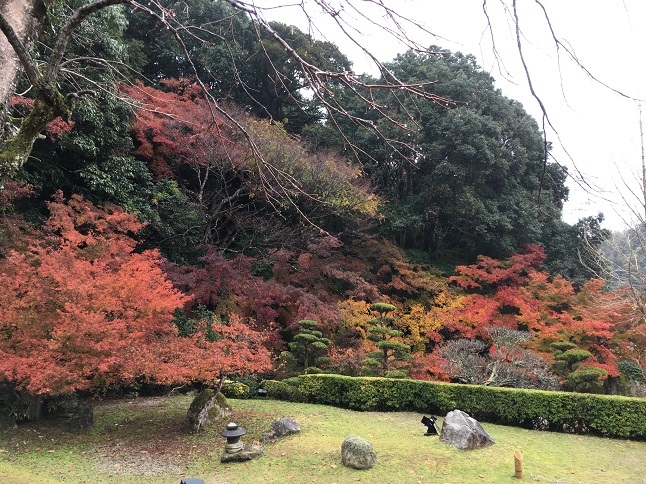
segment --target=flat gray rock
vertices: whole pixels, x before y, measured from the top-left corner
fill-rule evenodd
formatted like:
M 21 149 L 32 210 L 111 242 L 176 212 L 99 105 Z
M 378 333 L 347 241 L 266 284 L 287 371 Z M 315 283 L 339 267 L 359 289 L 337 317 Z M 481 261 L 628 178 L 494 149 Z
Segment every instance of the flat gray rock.
M 479 422 L 471 417 L 466 413 L 459 410 L 455 410 L 448 413 L 443 423 L 440 435 L 440 440 L 459 449 L 469 450 L 488 446 L 495 443 L 494 439 L 484 430 Z
M 293 420 L 289 418 L 281 418 L 277 419 L 272 423 L 271 430 L 263 432 L 261 436 L 261 441 L 272 441 L 277 440 L 288 435 L 301 432 L 300 426 Z

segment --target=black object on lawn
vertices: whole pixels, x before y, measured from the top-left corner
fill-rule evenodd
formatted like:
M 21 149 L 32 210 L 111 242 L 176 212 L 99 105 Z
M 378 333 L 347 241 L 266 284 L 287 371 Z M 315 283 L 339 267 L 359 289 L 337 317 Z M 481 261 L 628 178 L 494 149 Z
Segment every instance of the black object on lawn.
M 437 428 L 436 430 L 435 424 L 437 419 L 433 416 L 428 417 L 424 416 L 423 415 L 422 421 L 421 419 L 422 424 L 428 427 L 427 432 L 424 434 L 425 436 L 438 435 Z

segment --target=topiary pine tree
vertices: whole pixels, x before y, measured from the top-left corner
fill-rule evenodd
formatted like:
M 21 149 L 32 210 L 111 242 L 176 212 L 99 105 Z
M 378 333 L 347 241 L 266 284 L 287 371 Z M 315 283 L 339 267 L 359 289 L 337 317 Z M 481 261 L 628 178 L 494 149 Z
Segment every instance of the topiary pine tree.
M 608 374 L 606 370 L 596 367 L 579 367 L 573 372 L 569 374 L 564 382 L 564 388 L 567 390 L 583 393 L 604 393 L 604 380 Z
M 565 370 L 565 372 L 570 373 L 576 370 L 581 362 L 583 362 L 593 356 L 591 352 L 577 347 L 575 344 L 574 347 L 570 347 L 563 351 L 560 351 L 553 343 L 551 347 L 555 348 L 555 359 L 560 362 L 564 362 L 564 368 L 563 368 L 557 364 L 554 368 Z
M 302 365 L 306 373 L 317 372 L 321 370 L 316 366 L 310 366 L 310 364 L 319 365 L 329 362 L 330 358 L 323 355 L 327 350 L 331 340 L 324 337 L 322 333 L 314 328 L 318 327 L 318 322 L 311 320 L 302 320 L 298 322 L 301 328 L 298 333 L 294 336 L 294 340 L 288 344 L 292 356 L 295 361 Z
M 371 326 L 368 331 L 367 338 L 376 344 L 377 351 L 368 352 L 364 364 L 368 366 L 380 368 L 382 376 L 389 376 L 394 377 L 405 376 L 406 372 L 402 370 L 392 371 L 392 364 L 398 362 L 409 360 L 411 357 L 411 347 L 401 341 L 403 332 L 393 327 L 395 319 L 387 315 L 395 310 L 395 306 L 385 303 L 375 303 L 370 306 L 371 311 L 377 312 L 379 316 L 367 321 Z
M 567 390 L 586 393 L 603 393 L 604 380 L 608 375 L 608 371 L 599 367 L 591 366 L 582 366 L 581 364 L 588 361 L 593 355 L 591 352 L 580 348 L 573 343 L 567 342 L 555 342 L 550 345 L 554 351 L 554 357 L 553 368 L 563 379 L 563 388 Z

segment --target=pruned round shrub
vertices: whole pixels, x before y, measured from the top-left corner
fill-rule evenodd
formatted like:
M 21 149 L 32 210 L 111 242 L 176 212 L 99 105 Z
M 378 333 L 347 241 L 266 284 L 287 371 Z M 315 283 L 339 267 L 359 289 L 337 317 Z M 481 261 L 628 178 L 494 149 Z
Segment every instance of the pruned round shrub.
M 376 303 L 371 304 L 370 309 L 377 312 L 382 313 L 386 313 L 394 311 L 396 308 L 394 305 L 386 303 L 380 302 Z
M 608 372 L 603 369 L 595 367 L 584 367 L 578 369 L 574 372 L 569 374 L 565 382 L 565 386 L 570 388 L 575 391 L 589 393 L 603 393 L 603 379 L 607 376 Z
M 550 344 L 550 347 L 554 349 L 555 351 L 559 352 L 563 352 L 577 348 L 577 345 L 568 341 L 560 341 L 558 342 L 554 342 Z
M 228 398 L 243 399 L 249 398 L 250 394 L 250 387 L 244 383 L 238 382 L 228 382 L 223 385 L 221 392 Z

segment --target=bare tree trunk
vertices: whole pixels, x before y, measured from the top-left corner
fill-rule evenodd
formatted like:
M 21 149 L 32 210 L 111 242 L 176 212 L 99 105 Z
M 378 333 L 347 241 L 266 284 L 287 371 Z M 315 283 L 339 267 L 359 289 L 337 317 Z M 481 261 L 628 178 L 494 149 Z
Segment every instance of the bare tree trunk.
M 638 103 L 639 113 L 639 125 L 641 148 L 641 157 L 642 179 L 642 184 L 641 188 L 642 192 L 642 206 L 644 219 L 642 221 L 642 225 L 646 223 L 646 160 L 644 144 L 644 132 L 642 118 L 642 108 L 641 103 Z
M 46 18 L 46 6 L 52 0 L 0 0 L 0 13 L 12 27 L 24 45 L 28 46 L 33 43 L 41 29 Z M 0 33 L 0 80 L 0 105 L 2 109 L 2 119 L 4 119 L 4 114 L 15 88 L 18 76 L 22 69 L 20 62 L 14 50 L 4 35 Z M 0 140 L 5 138 L 5 126 L 3 122 L 0 128 Z

